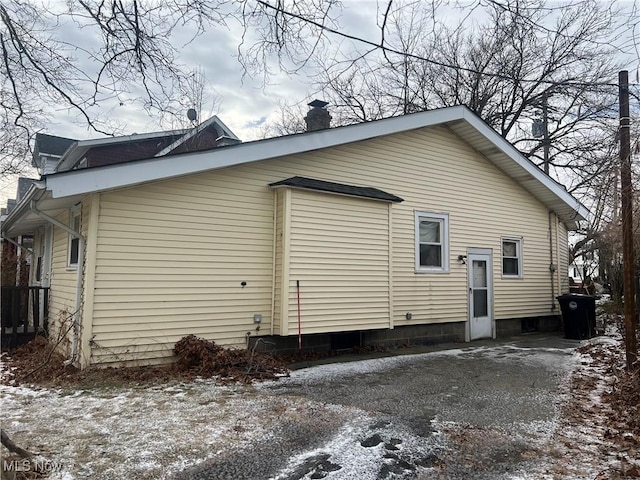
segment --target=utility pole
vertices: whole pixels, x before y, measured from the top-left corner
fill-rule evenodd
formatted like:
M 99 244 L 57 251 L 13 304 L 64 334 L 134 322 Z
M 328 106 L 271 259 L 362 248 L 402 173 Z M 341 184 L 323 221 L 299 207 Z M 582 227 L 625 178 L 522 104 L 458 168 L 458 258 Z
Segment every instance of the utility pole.
M 543 141 L 544 161 L 543 165 L 544 171 L 548 176 L 549 172 L 549 155 L 550 145 L 548 127 L 548 98 L 545 90 L 542 97 L 542 103 L 543 125 Z
M 622 207 L 621 211 L 623 250 L 624 308 L 626 364 L 629 371 L 633 368 L 638 356 L 637 348 L 635 311 L 633 236 L 633 194 L 631 173 L 630 122 L 629 97 L 628 71 L 619 71 L 620 128 L 619 132 L 620 144 L 620 161 L 621 195 Z
M 548 122 L 548 95 L 546 91 L 542 95 L 541 101 L 542 111 L 542 119 L 536 118 L 533 123 L 532 128 L 532 134 L 534 138 L 542 138 L 543 154 L 543 170 L 548 176 L 550 164 L 549 160 L 550 156 L 550 144 Z M 552 211 L 548 212 L 548 228 L 550 261 L 549 265 L 551 292 L 551 310 L 555 311 L 556 306 L 555 299 L 555 281 L 554 276 L 557 269 L 554 263 L 552 225 Z

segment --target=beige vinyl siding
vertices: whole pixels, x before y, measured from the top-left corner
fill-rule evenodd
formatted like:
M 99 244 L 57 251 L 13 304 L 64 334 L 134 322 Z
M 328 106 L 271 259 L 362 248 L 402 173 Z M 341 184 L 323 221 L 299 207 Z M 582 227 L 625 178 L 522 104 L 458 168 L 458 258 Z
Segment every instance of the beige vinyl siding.
M 290 255 L 288 305 L 288 315 L 281 321 L 289 323 L 287 331 L 291 334 L 297 331 L 298 302 L 296 281 L 300 283 L 301 330 L 303 334 L 348 331 L 389 327 L 389 257 L 388 204 L 383 202 L 338 195 L 297 190 L 293 189 L 291 193 L 290 234 Z
M 444 128 L 433 128 L 385 137 L 350 145 L 233 169 L 256 180 L 262 177 L 266 183 L 298 175 L 351 184 L 376 187 L 404 198 L 403 203 L 393 205 L 393 293 L 394 325 L 402 325 L 435 322 L 462 321 L 467 320 L 467 292 L 466 267 L 457 261 L 458 255 L 465 254 L 468 247 L 492 248 L 494 255 L 495 317 L 501 318 L 550 314 L 550 292 L 547 209 L 514 181 L 506 177 L 492 164 Z M 450 236 L 449 241 L 450 273 L 415 274 L 414 216 L 415 211 L 449 214 Z M 504 235 L 523 237 L 524 261 L 523 279 L 501 279 L 501 239 Z M 412 320 L 406 320 L 406 312 L 412 312 Z
M 93 319 L 94 348 L 92 362 L 146 360 L 167 357 L 176 341 L 190 333 L 227 345 L 245 346 L 247 332 L 256 334 L 253 314 L 263 314 L 261 329 L 269 334 L 272 290 L 273 194 L 266 185 L 256 188 L 225 176 L 204 175 L 108 193 L 101 195 Z
M 496 319 L 550 314 L 550 296 L 548 210 L 525 190 L 445 128 L 427 128 L 323 150 L 244 165 L 109 192 L 102 195 L 97 248 L 93 333 L 97 347 L 93 350 L 94 362 L 145 359 L 156 361 L 169 355 L 174 342 L 190 332 L 226 345 L 245 346 L 246 334 L 259 335 L 271 333 L 271 309 L 281 313 L 283 296 L 287 296 L 291 315 L 291 288 L 296 284 L 293 275 L 302 275 L 305 265 L 302 261 L 277 273 L 283 279 L 291 272 L 287 293 L 273 282 L 274 200 L 268 184 L 297 175 L 342 183 L 375 187 L 404 198 L 404 202 L 392 205 L 392 230 L 393 272 L 388 286 L 393 292 L 393 325 L 467 321 L 467 269 L 456 259 L 470 247 L 490 248 L 493 252 Z M 449 274 L 415 273 L 414 211 L 449 214 Z M 381 315 L 382 305 L 357 297 L 361 291 L 353 284 L 341 292 L 338 309 L 362 320 L 361 326 L 389 324 Z M 523 279 L 503 279 L 501 272 L 501 238 L 505 236 L 523 237 L 524 269 Z M 361 223 L 344 233 L 347 244 L 367 234 L 367 226 Z M 280 228 L 284 236 L 288 228 L 303 230 L 312 226 L 304 223 L 305 218 L 293 215 L 300 223 L 276 227 L 276 242 Z M 340 218 L 341 209 L 319 208 L 326 221 Z M 260 331 L 256 331 L 252 316 L 257 313 L 264 315 Z M 274 333 L 294 333 L 274 324 Z M 325 318 L 330 329 L 338 317 Z M 319 315 L 313 320 L 319 329 L 323 321 Z M 315 211 L 315 204 L 308 204 L 308 215 Z M 276 256 L 286 256 L 276 244 Z M 374 312 L 375 321 L 370 324 L 370 312 Z M 404 315 L 412 312 L 410 322 Z M 287 208 L 281 201 L 277 208 Z
M 558 274 L 560 278 L 560 284 L 561 286 L 560 293 L 569 293 L 570 289 L 569 280 L 569 258 L 568 235 L 568 231 L 565 224 L 559 221 L 558 226 L 558 252 L 559 256 L 558 269 Z
M 52 233 L 53 237 L 50 288 L 49 321 L 50 338 L 57 342 L 67 332 L 66 339 L 60 342 L 61 349 L 65 355 L 70 355 L 71 339 L 71 333 L 69 329 L 72 319 L 72 315 L 76 309 L 76 301 L 78 270 L 74 268 L 68 268 L 68 261 L 69 234 L 57 226 L 53 226 Z M 71 223 L 71 211 L 66 211 L 55 218 L 68 227 Z M 85 212 L 81 208 L 81 228 L 86 224 L 83 217 Z

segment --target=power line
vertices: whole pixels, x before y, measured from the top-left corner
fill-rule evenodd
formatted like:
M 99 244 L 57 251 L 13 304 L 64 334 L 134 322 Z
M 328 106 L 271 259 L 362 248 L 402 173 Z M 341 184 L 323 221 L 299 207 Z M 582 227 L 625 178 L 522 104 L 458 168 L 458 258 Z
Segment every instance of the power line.
M 471 68 L 442 62 L 407 52 L 404 52 L 385 45 L 382 42 L 378 43 L 345 33 L 296 13 L 286 10 L 280 6 L 275 6 L 263 0 L 257 0 L 257 3 L 268 9 L 274 10 L 278 13 L 297 19 L 314 26 L 322 30 L 349 40 L 356 41 L 383 51 L 386 53 L 391 53 L 416 60 L 422 61 L 433 65 L 483 76 L 510 81 L 517 81 L 523 83 L 535 83 L 553 86 L 600 87 L 607 87 L 618 88 L 618 83 L 598 82 L 588 82 L 558 81 L 535 79 L 518 79 L 510 76 L 497 73 L 485 72 Z M 629 84 L 629 86 L 636 86 L 640 84 Z

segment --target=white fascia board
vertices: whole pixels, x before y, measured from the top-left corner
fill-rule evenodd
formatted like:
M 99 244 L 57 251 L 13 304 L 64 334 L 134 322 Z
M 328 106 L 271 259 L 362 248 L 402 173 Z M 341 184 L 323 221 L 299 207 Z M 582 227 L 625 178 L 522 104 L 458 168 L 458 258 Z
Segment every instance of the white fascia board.
M 12 211 L 11 210 L 3 220 L 1 228 L 2 232 L 6 232 L 28 212 L 30 211 L 32 200 L 39 200 L 46 191 L 44 182 L 34 181 L 25 195 Z
M 180 154 L 102 167 L 63 172 L 46 177 L 47 187 L 55 198 L 125 187 L 268 159 L 318 150 L 416 129 L 458 121 L 465 121 L 486 138 L 500 151 L 568 206 L 581 218 L 588 219 L 590 212 L 562 187 L 526 158 L 514 147 L 466 107 L 457 106 L 347 126 L 251 142 L 199 152 Z
M 221 119 L 216 116 L 212 117 L 217 125 L 218 125 L 224 130 L 224 134 L 227 136 L 239 141 L 241 141 L 235 134 Z
M 517 149 L 477 116 L 467 109 L 464 110 L 463 119 L 473 126 L 480 133 L 491 141 L 497 148 L 538 181 L 568 205 L 575 210 L 578 215 L 588 221 L 591 212 L 559 184 L 524 156 Z
M 166 179 L 278 157 L 302 153 L 345 144 L 461 119 L 466 107 L 459 106 L 348 126 L 245 143 L 198 152 L 173 155 L 101 167 L 62 172 L 46 177 L 47 187 L 55 198 L 125 187 L 153 181 Z

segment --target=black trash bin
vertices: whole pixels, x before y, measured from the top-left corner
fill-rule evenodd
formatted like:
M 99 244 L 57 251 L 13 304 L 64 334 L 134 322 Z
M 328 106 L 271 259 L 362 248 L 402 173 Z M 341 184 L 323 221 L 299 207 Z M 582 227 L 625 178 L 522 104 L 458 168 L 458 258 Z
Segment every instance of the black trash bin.
M 595 305 L 596 296 L 578 294 L 567 294 L 556 297 L 560 304 L 564 326 L 565 334 L 565 338 L 578 340 L 589 339 L 597 335 L 596 330 Z

